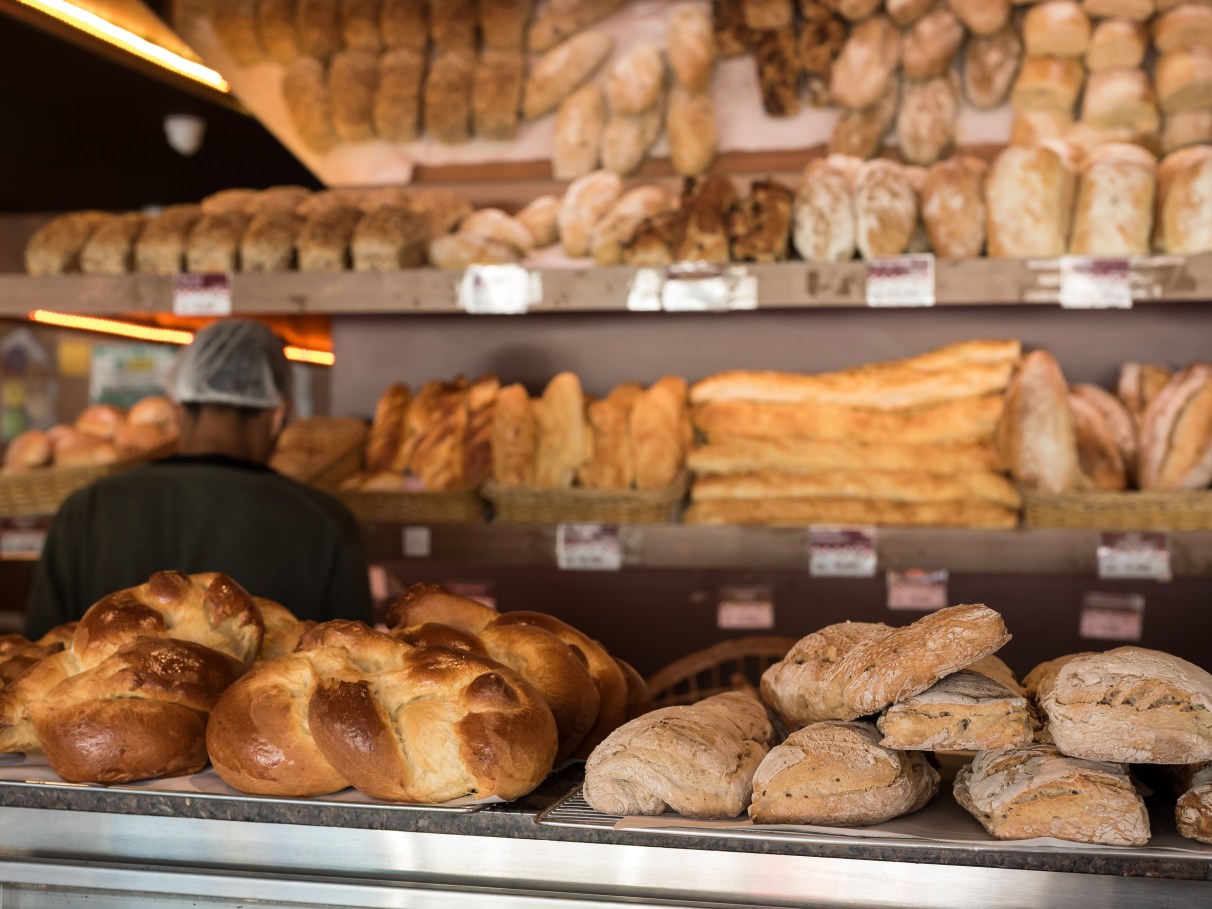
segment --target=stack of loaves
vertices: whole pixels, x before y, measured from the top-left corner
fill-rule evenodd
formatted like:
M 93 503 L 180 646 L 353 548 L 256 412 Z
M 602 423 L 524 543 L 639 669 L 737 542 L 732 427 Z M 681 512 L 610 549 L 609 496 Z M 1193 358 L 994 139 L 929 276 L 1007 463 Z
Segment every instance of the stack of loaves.
M 1059 365 L 1048 351 L 1038 350 L 1028 355 L 1008 388 L 1004 412 L 997 430 L 997 443 L 1008 468 L 1021 486 L 1047 493 L 1063 493 L 1079 490 L 1123 490 L 1129 488 L 1159 491 L 1199 490 L 1212 485 L 1212 365 L 1197 362 L 1174 374 L 1166 365 L 1130 363 L 1122 365 L 1117 395 L 1091 383 L 1068 387 Z
M 687 523 L 803 525 L 822 523 L 1012 527 L 1017 521 L 1019 496 L 1005 476 L 992 437 L 1003 408 L 1002 394 L 1018 362 L 1021 350 L 1017 341 L 972 341 L 953 345 L 911 358 L 816 375 L 745 371 L 718 374 L 698 382 L 691 390 L 694 425 L 705 441 L 693 449 L 687 462 L 695 475 Z
M 3 473 L 16 474 L 44 467 L 96 467 L 138 457 L 165 447 L 174 441 L 178 431 L 175 411 L 170 401 L 162 396 L 151 396 L 138 401 L 127 413 L 110 405 L 91 405 L 82 411 L 72 425 L 60 424 L 45 431 L 29 429 L 15 437 L 4 451 Z
M 413 396 L 406 385 L 394 384 L 380 396 L 366 443 L 363 471 L 346 480 L 342 488 L 372 491 L 449 491 L 475 488 L 489 475 L 492 463 L 492 435 L 500 384 L 496 376 L 486 375 L 470 382 L 461 377 L 452 382 L 430 381 Z
M 522 385 L 512 385 L 500 390 L 492 430 L 492 476 L 498 486 L 508 488 L 564 489 L 574 487 L 602 490 L 660 490 L 671 486 L 683 470 L 692 435 L 685 380 L 672 376 L 663 378 L 646 389 L 638 383 L 626 383 L 613 389 L 604 399 L 586 398 L 576 375 L 562 372 L 549 382 L 540 399 L 532 400 Z

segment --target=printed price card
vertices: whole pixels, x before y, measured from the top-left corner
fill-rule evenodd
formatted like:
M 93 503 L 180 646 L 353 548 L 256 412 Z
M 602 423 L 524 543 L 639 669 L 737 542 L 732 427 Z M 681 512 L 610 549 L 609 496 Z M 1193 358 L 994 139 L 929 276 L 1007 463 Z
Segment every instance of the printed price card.
M 922 611 L 933 611 L 949 606 L 948 593 L 949 572 L 945 569 L 929 571 L 918 569 L 910 569 L 903 571 L 891 571 L 886 572 L 887 590 L 887 607 L 891 610 Z
M 1060 282 L 1059 301 L 1062 308 L 1089 309 L 1118 308 L 1126 309 L 1132 306 L 1132 280 L 1130 260 L 1126 258 L 1066 256 L 1060 259 Z
M 172 305 L 174 314 L 183 316 L 206 317 L 225 317 L 232 313 L 232 305 L 230 275 L 223 273 L 182 273 L 175 276 Z
M 719 629 L 730 630 L 771 630 L 774 626 L 774 608 L 771 587 L 764 585 L 754 586 L 725 586 L 720 588 L 717 603 L 717 625 Z
M 1172 577 L 1168 534 L 1161 532 L 1103 532 L 1100 537 L 1097 553 L 1098 579 L 1123 579 L 1169 581 Z
M 47 530 L 46 524 L 37 519 L 15 517 L 0 520 L 0 558 L 15 559 L 32 559 L 40 556 L 46 540 Z
M 1086 592 L 1083 597 L 1080 619 L 1079 633 L 1082 638 L 1129 642 L 1142 640 L 1145 599 L 1141 594 L 1101 592 Z
M 627 307 L 629 311 L 644 312 L 660 312 L 662 307 L 662 294 L 664 282 L 663 274 L 659 269 L 651 268 L 641 268 L 636 271 L 628 290 Z
M 560 523 L 557 529 L 556 549 L 557 565 L 562 570 L 617 571 L 622 568 L 622 546 L 619 527 L 615 524 L 581 523 Z
M 749 274 L 744 267 L 703 262 L 679 262 L 666 267 L 661 295 L 661 307 L 668 312 L 719 312 L 756 309 L 757 304 L 757 278 Z
M 869 578 L 875 576 L 878 562 L 875 542 L 876 530 L 870 526 L 823 526 L 814 526 L 809 529 L 809 574 L 814 577 L 838 577 Z
M 931 307 L 935 305 L 935 260 L 933 254 L 915 254 L 896 257 L 873 259 L 867 261 L 866 300 L 869 307 Z
M 505 264 L 501 265 L 470 265 L 464 272 L 458 288 L 458 305 L 464 311 L 471 314 L 498 315 L 515 315 L 527 313 L 530 307 L 539 304 L 542 299 L 541 273 L 532 272 L 520 265 Z
M 431 532 L 429 526 L 405 526 L 403 530 L 403 553 L 406 558 L 429 558 L 431 554 Z

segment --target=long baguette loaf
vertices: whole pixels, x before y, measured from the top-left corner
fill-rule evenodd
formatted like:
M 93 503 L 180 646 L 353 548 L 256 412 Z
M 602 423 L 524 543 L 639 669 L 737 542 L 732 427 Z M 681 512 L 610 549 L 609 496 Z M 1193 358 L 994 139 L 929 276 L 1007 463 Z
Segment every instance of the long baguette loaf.
M 794 473 L 810 473 L 822 470 L 902 470 L 946 474 L 1000 470 L 1003 464 L 997 452 L 989 443 L 969 442 L 946 445 L 866 444 L 841 440 L 749 439 L 740 438 L 696 447 L 688 456 L 688 466 L 698 474 L 722 474 L 744 472 L 756 469 L 778 470 Z
M 893 526 L 971 527 L 1010 529 L 1018 525 L 1018 510 L 984 501 L 960 501 L 925 503 L 909 503 L 870 499 L 848 499 L 832 497 L 790 499 L 781 498 L 700 501 L 692 504 L 685 513 L 684 522 L 689 524 L 803 527 L 810 524 L 855 524 Z
M 992 473 L 968 473 L 945 475 L 906 471 L 832 470 L 806 474 L 759 471 L 735 475 L 700 476 L 695 482 L 692 494 L 693 501 L 777 498 L 803 498 L 822 497 L 876 499 L 899 502 L 948 502 L 973 499 L 995 503 L 1015 510 L 1022 504 L 1017 490 L 1003 475 Z
M 884 736 L 880 744 L 888 748 L 918 751 L 954 750 L 993 750 L 1026 746 L 1034 740 L 1035 725 L 1028 699 L 976 670 L 965 669 L 945 677 L 925 691 L 893 704 L 877 719 L 877 727 Z

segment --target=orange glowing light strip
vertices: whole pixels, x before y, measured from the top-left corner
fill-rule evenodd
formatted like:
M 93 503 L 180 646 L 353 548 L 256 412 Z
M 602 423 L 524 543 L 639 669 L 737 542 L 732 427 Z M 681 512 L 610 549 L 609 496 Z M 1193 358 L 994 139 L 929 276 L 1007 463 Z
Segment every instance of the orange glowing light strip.
M 191 331 L 153 327 L 103 318 L 36 310 L 29 313 L 29 319 L 37 323 L 72 329 L 108 334 L 140 340 L 181 345 L 188 344 L 194 338 Z M 285 346 L 284 351 L 288 360 L 314 365 L 334 366 L 336 356 L 331 352 L 294 346 Z
M 216 71 L 156 44 L 93 13 L 63 0 L 18 0 L 18 2 L 158 66 L 221 92 L 228 92 L 230 87 L 226 80 Z

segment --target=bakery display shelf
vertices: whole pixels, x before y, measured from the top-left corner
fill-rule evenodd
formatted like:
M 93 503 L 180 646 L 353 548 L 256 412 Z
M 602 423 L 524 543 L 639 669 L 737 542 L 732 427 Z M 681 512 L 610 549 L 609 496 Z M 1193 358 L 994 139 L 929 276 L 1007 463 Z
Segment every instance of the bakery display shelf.
M 386 273 L 265 273 L 232 275 L 230 283 L 232 312 L 269 315 L 336 314 L 436 314 L 460 312 L 461 272 L 421 269 Z M 174 276 L 131 275 L 69 275 L 33 277 L 17 274 L 0 274 L 0 315 L 21 316 L 38 309 L 88 314 L 129 314 L 173 312 Z M 935 262 L 935 305 L 1058 305 L 1059 296 L 1059 260 L 941 259 Z M 791 262 L 767 265 L 736 265 L 757 282 L 757 308 L 867 307 L 866 262 L 852 261 L 839 263 Z M 627 311 L 641 304 L 632 293 L 638 269 L 613 265 L 609 267 L 533 268 L 540 290 L 534 294 L 528 312 L 551 313 Z M 1188 257 L 1156 257 L 1140 260 L 1132 266 L 1133 299 L 1138 303 L 1212 300 L 1212 253 Z M 709 305 L 734 306 L 732 291 L 715 288 L 702 295 Z
M 1212 859 L 1197 852 L 1085 849 L 1014 849 L 990 840 L 978 848 L 913 841 L 816 836 L 738 838 L 725 833 L 674 837 L 659 831 L 609 829 L 605 826 L 555 826 L 550 812 L 579 781 L 577 769 L 557 774 L 525 801 L 469 813 L 400 812 L 381 825 L 349 823 L 305 803 L 163 799 L 152 793 L 108 790 L 102 787 L 18 787 L 0 782 L 0 876 L 4 906 L 54 905 L 127 906 L 205 905 L 443 907 L 587 907 L 636 903 L 676 906 L 869 906 L 943 909 L 1084 906 L 1126 909 L 1143 905 L 1202 905 L 1212 878 Z
M 961 528 L 879 528 L 875 533 L 877 571 L 945 568 L 954 573 L 1097 576 L 1101 531 L 1073 529 L 978 530 Z M 809 529 L 662 524 L 620 526 L 619 543 L 623 568 L 704 569 L 809 569 Z M 431 524 L 418 535 L 415 525 L 381 523 L 362 525 L 368 557 L 375 560 L 422 559 L 471 565 L 525 566 L 557 566 L 558 524 Z M 1185 531 L 1168 534 L 1170 566 L 1173 577 L 1212 577 L 1212 531 Z

